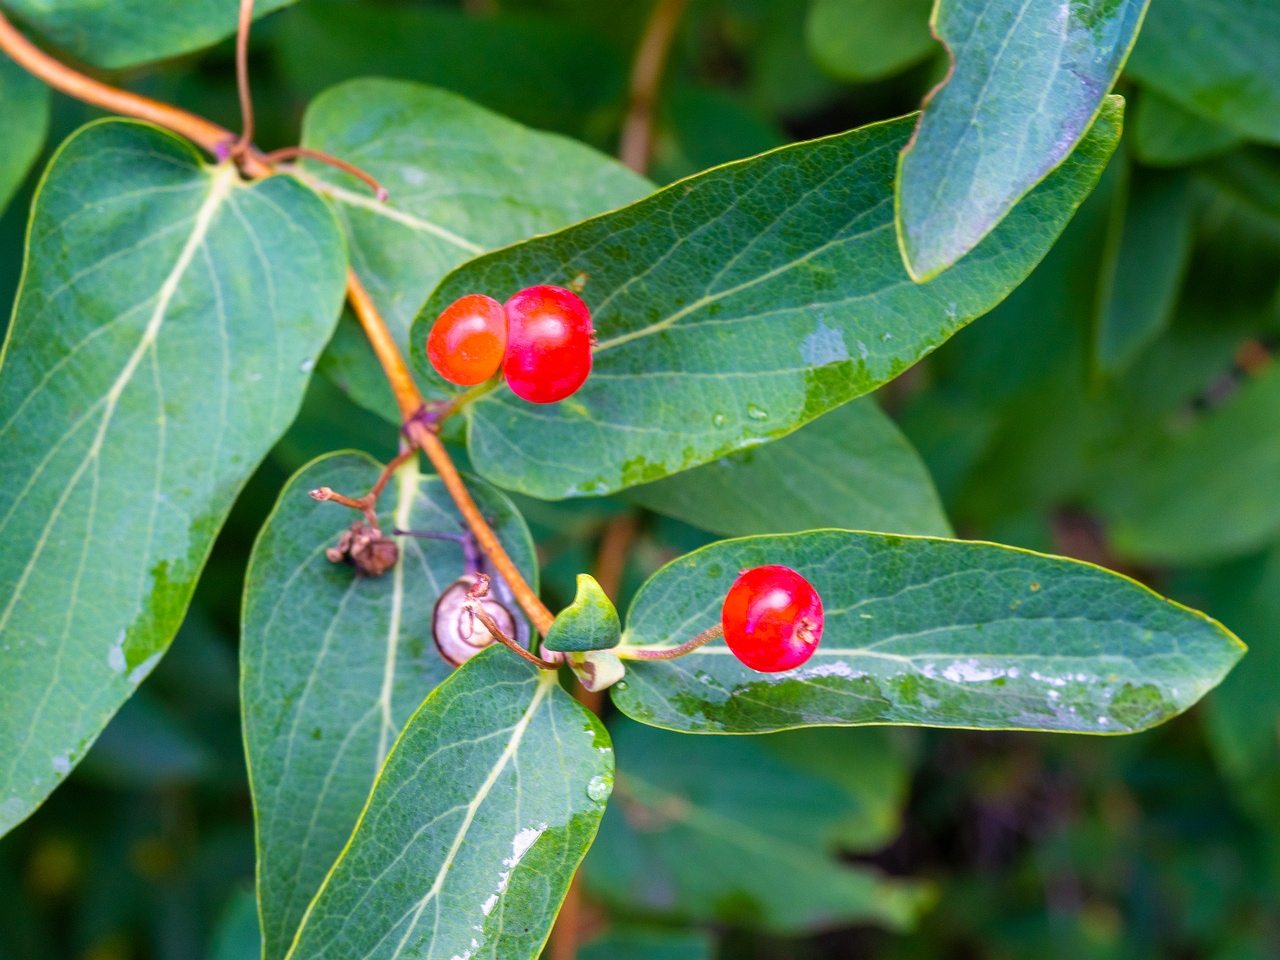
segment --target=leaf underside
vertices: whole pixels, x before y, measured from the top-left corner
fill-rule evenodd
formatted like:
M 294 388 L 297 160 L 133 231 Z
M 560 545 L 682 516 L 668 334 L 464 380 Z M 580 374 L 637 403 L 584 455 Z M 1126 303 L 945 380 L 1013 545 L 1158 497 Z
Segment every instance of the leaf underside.
M 628 716 L 654 725 L 690 732 L 758 732 L 810 725 L 888 723 L 949 727 L 1124 733 L 1146 729 L 1188 708 L 1218 683 L 1243 652 L 1243 645 L 1212 619 L 1164 599 L 1134 581 L 1089 564 L 993 544 L 832 531 L 816 531 L 786 536 L 753 537 L 713 544 L 665 566 L 640 591 L 632 605 L 622 644 L 677 644 L 717 622 L 724 595 L 739 569 L 779 563 L 799 571 L 818 591 L 825 607 L 825 626 L 818 652 L 803 666 L 785 673 L 759 674 L 740 663 L 720 639 L 672 662 L 629 662 L 627 680 L 611 689 L 614 702 Z

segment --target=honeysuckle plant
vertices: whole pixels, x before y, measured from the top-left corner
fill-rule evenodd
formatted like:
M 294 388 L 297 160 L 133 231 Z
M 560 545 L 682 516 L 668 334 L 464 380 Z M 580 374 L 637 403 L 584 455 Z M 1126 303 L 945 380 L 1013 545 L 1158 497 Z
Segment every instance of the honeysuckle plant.
M 290 479 L 258 536 L 245 580 L 239 692 L 256 827 L 256 895 L 263 959 L 537 957 L 610 802 L 680 818 L 652 776 L 619 774 L 598 694 L 632 722 L 687 734 L 736 734 L 875 724 L 1102 734 L 1142 732 L 1190 708 L 1227 675 L 1245 648 L 1223 625 L 1103 566 L 1000 544 L 956 539 L 941 512 L 880 531 L 778 526 L 708 544 L 665 565 L 640 588 L 623 618 L 597 580 L 583 571 L 574 602 L 555 612 L 540 599 L 538 558 L 515 495 L 551 501 L 631 492 L 718 528 L 699 491 L 718 483 L 752 510 L 787 517 L 784 482 L 706 473 L 743 450 L 766 457 L 801 428 L 842 438 L 891 428 L 863 396 L 892 381 L 1024 283 L 1098 184 L 1120 141 L 1127 104 L 1112 92 L 1146 14 L 1146 1 L 1009 4 L 938 0 L 932 22 L 952 67 L 918 113 L 761 153 L 656 188 L 645 179 L 650 102 L 680 3 L 658 3 L 636 71 L 626 166 L 578 142 L 528 129 L 445 91 L 406 81 L 352 77 L 309 103 L 299 146 L 266 153 L 255 147 L 247 52 L 251 20 L 281 3 L 164 0 L 142 24 L 125 4 L 3 4 L 54 47 L 41 47 L 0 16 L 0 196 L 8 197 L 40 149 L 49 86 L 114 114 L 72 133 L 49 159 L 31 206 L 25 264 L 0 371 L 0 832 L 20 824 L 51 794 L 167 650 L 236 495 L 293 419 L 311 379 L 324 375 L 400 426 L 401 454 L 384 465 L 362 451 L 330 452 Z M 186 52 L 236 32 L 243 125 L 240 132 L 91 78 L 62 54 L 117 68 Z M 905 928 L 930 902 L 928 889 L 860 868 L 840 877 L 845 914 Z M 476 363 L 432 329 L 465 298 L 479 298 L 493 340 Z M 802 653 L 747 650 L 760 594 L 786 592 L 784 639 Z M 574 360 L 539 350 L 530 316 L 553 299 L 574 316 Z M 1117 364 L 1148 334 L 1123 328 L 1100 341 Z M 749 599 L 725 606 L 741 571 L 764 571 Z M 624 724 L 625 745 L 657 734 Z M 802 477 L 814 462 L 798 456 L 784 470 Z

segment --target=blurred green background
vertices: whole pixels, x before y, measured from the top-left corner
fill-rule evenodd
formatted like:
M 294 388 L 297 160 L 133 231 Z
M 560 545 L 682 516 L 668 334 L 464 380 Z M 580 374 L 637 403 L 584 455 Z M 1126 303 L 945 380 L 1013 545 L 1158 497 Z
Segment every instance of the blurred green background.
M 681 738 L 611 718 L 623 768 L 679 794 L 696 779 L 707 813 L 701 822 L 656 822 L 624 797 L 614 804 L 585 870 L 589 926 L 602 937 L 579 952 L 586 960 L 752 958 L 1249 960 L 1280 956 L 1280 557 L 1280 411 L 1269 354 L 1280 339 L 1280 154 L 1123 77 L 1118 90 L 1130 100 L 1123 149 L 1041 267 L 1006 301 L 876 396 L 924 456 L 959 535 L 1056 552 L 1112 566 L 1225 621 L 1252 650 L 1208 702 L 1157 730 L 1127 738 L 866 729 L 746 738 Z M 0 841 L 0 957 L 4 960 L 249 960 L 254 954 L 252 815 L 238 731 L 236 639 L 243 571 L 255 535 L 287 476 L 318 453 L 357 446 L 383 458 L 394 452 L 397 430 L 316 377 L 301 416 L 248 485 L 220 538 L 175 646 L 70 778 L 30 820 Z M 498 0 L 452 3 L 305 0 L 257 24 L 250 56 L 262 148 L 295 144 L 308 98 L 350 76 L 385 75 L 444 86 L 525 123 L 616 151 L 631 60 L 650 8 L 639 0 Z M 679 28 L 661 92 L 651 177 L 660 184 L 777 146 L 908 113 L 946 72 L 946 55 L 928 36 L 925 0 L 693 0 Z M 657 566 L 715 537 L 615 499 L 550 504 L 519 498 L 539 544 L 546 601 L 554 610 L 571 600 L 575 573 L 593 568 L 604 531 L 634 522 L 619 607 Z M 195 55 L 103 77 L 238 127 L 231 42 Z M 821 905 L 852 863 L 926 883 L 936 902 L 913 931 L 878 930 Z M 11 302 L 21 269 L 24 222 L 38 170 L 0 218 L 0 297 Z M 96 113 L 56 95 L 48 150 Z

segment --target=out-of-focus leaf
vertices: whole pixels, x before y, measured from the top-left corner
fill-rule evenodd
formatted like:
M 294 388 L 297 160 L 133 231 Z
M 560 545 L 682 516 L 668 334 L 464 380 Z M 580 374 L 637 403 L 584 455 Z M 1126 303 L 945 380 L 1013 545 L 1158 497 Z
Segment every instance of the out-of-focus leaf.
M 150 788 L 195 780 L 209 772 L 210 760 L 202 746 L 184 729 L 164 706 L 140 691 L 126 702 L 107 725 L 84 760 L 82 771 L 115 786 Z
M 613 801 L 584 868 L 587 887 L 619 908 L 689 920 L 725 922 L 785 934 L 868 921 L 899 929 L 909 927 L 932 900 L 928 887 L 909 881 L 889 881 L 868 868 L 845 865 L 834 858 L 840 823 L 854 814 L 847 795 L 835 784 L 787 762 L 785 745 L 775 752 L 755 738 L 717 738 L 679 736 L 622 720 L 613 729 L 621 762 Z
M 1136 463 L 1109 493 L 1104 505 L 1109 521 L 1108 534 L 1115 548 L 1124 555 L 1147 562 L 1186 565 L 1210 562 L 1261 548 L 1280 532 L 1280 499 L 1274 495 L 1280 480 L 1280 365 L 1248 381 L 1225 405 L 1208 413 L 1184 433 L 1173 436 L 1163 448 Z
M 382 467 L 366 455 L 342 452 L 315 460 L 291 479 L 257 541 L 246 577 L 241 656 L 243 727 L 257 822 L 258 890 L 262 912 L 266 960 L 277 960 L 287 952 L 305 909 L 347 841 L 379 771 L 402 727 L 430 692 L 453 671 L 439 655 L 432 639 L 433 609 L 441 593 L 465 572 L 463 551 L 456 541 L 395 537 L 401 560 L 382 577 L 360 577 L 352 567 L 328 561 L 325 552 L 356 515 L 331 503 L 317 503 L 306 492 L 322 485 L 359 496 L 376 482 Z M 399 470 L 379 501 L 379 528 L 456 533 L 463 529 L 461 517 L 438 476 L 421 476 L 412 460 Z M 532 543 L 522 520 L 505 496 L 474 479 L 468 485 L 504 546 L 530 584 L 537 582 Z
M 7 0 L 6 7 L 63 49 L 96 66 L 114 69 L 167 58 L 209 46 L 236 32 L 239 3 L 222 0 L 28 0 Z M 258 18 L 295 0 L 255 0 L 254 15 Z
M 0 214 L 5 209 L 43 148 L 49 127 L 50 89 L 0 52 L 0 128 L 5 132 L 0 144 Z
M 1020 4 L 994 4 L 970 0 L 939 0 L 933 19 L 934 29 L 953 57 L 953 70 L 946 82 L 927 101 L 911 140 L 902 151 L 896 188 L 896 227 L 904 261 L 913 278 L 922 281 L 935 277 L 977 246 L 1032 188 L 1058 167 L 1091 127 L 1125 61 L 1141 23 L 1147 0 L 1088 0 L 1065 5 L 1059 0 L 1028 0 Z
M 496 643 L 465 663 L 432 693 L 409 721 L 382 770 L 352 838 L 311 905 L 288 956 L 292 960 L 332 957 L 366 958 L 484 956 L 529 960 L 538 956 L 576 868 L 595 835 L 613 783 L 613 755 L 608 735 L 595 717 L 560 688 L 556 672 L 540 671 Z
M 1280 60 L 1280 7 L 1271 0 L 1155 0 L 1128 68 L 1140 82 L 1206 119 L 1231 128 L 1252 139 L 1280 144 L 1280 77 L 1273 65 Z
M 808 14 L 806 29 L 808 47 L 815 61 L 831 75 L 842 80 L 865 82 L 889 76 L 921 60 L 938 49 L 930 33 L 929 22 L 934 0 L 814 0 Z
M 190 145 L 156 128 L 130 121 L 103 121 L 82 129 L 58 151 L 34 201 L 27 263 L 0 373 L 0 592 L 0 785 L 0 833 L 24 818 L 81 758 L 110 717 L 154 666 L 176 632 L 213 541 L 240 488 L 296 414 L 311 370 L 337 319 L 347 269 L 341 233 L 325 202 L 290 176 L 243 184 L 233 164 L 206 167 Z
M 1276 737 L 1280 719 L 1280 550 L 1272 548 L 1263 555 L 1217 568 L 1209 577 L 1206 590 L 1210 609 L 1236 630 L 1250 647 L 1245 659 L 1208 698 L 1208 734 L 1216 759 L 1250 809 L 1272 824 L 1280 824 L 1280 738 Z
M 749 94 L 754 105 L 771 115 L 792 116 L 811 114 L 831 101 L 840 91 L 839 85 L 821 71 L 810 56 L 805 35 L 805 22 L 811 0 L 768 0 L 761 8 L 760 37 L 749 52 L 750 74 Z
M 782 435 L 890 379 L 1009 293 L 1041 258 L 1094 183 L 1115 146 L 1121 103 L 1111 100 L 1091 133 L 1053 175 L 1031 193 L 974 254 L 932 284 L 914 284 L 904 271 L 893 233 L 891 204 L 895 154 L 911 134 L 909 117 L 786 148 L 707 172 L 606 216 L 475 259 L 446 277 L 416 319 L 410 345 L 419 370 L 428 370 L 424 338 L 441 309 L 465 292 L 484 290 L 499 300 L 530 284 L 580 285 L 599 335 L 592 374 L 578 393 L 558 404 L 532 405 L 501 387 L 469 406 L 468 446 L 477 471 L 502 486 L 548 499 L 599 494 L 654 480 Z
M 1135 110 L 1133 148 L 1137 158 L 1145 164 L 1159 166 L 1177 166 L 1195 162 L 1226 151 L 1241 144 L 1245 138 L 1233 130 L 1215 123 L 1187 110 L 1152 90 L 1142 92 Z
M 1100 370 L 1111 375 L 1123 369 L 1170 323 L 1191 252 L 1193 234 L 1194 196 L 1191 179 L 1183 174 L 1136 170 L 1130 174 L 1127 192 L 1117 206 L 1106 250 L 1100 284 L 1094 346 L 1095 361 Z
M 364 79 L 342 84 L 312 101 L 304 122 L 303 145 L 335 155 L 374 175 L 390 192 L 390 200 L 380 204 L 358 180 L 323 164 L 306 164 L 306 176 L 333 200 L 349 237 L 353 264 L 401 348 L 407 352 L 410 321 L 445 272 L 479 253 L 569 224 L 635 200 L 652 190 L 649 183 L 612 159 L 564 137 L 529 130 L 447 92 L 403 81 Z M 356 403 L 398 420 L 377 361 L 358 329 L 345 324 L 339 329 L 340 351 L 327 353 L 321 368 L 348 389 Z M 428 396 L 442 396 L 458 390 L 430 371 L 419 382 Z
M 676 560 L 651 577 L 632 603 L 622 644 L 675 646 L 718 622 L 724 596 L 737 571 L 766 564 L 789 565 L 812 583 L 824 601 L 825 625 L 820 647 L 803 666 L 783 673 L 760 674 L 741 664 L 720 639 L 672 661 L 630 661 L 626 680 L 612 688 L 613 703 L 633 719 L 674 730 L 708 732 L 761 732 L 811 725 L 894 723 L 949 727 L 1125 733 L 1148 728 L 1188 708 L 1219 682 L 1244 651 L 1239 641 L 1212 619 L 1169 601 L 1125 577 L 1092 565 L 993 544 L 830 531 L 723 541 Z
M 577 951 L 578 960 L 714 960 L 714 940 L 709 933 L 695 930 L 675 930 L 628 926 L 611 929 L 604 935 L 581 946 Z
M 257 908 L 257 901 L 251 889 L 236 892 L 224 909 L 214 932 L 210 960 L 261 960 L 263 947 Z
M 676 84 L 666 98 L 663 112 L 664 126 L 655 148 L 650 174 L 657 182 L 668 183 L 719 165 L 752 156 L 783 145 L 787 140 L 767 119 L 723 90 L 689 84 Z
M 602 112 L 618 110 L 625 89 L 626 63 L 622 56 L 596 34 L 552 18 L 505 13 L 480 17 L 442 6 L 378 2 L 332 2 L 312 0 L 293 9 L 283 16 L 275 39 L 278 58 L 287 77 L 310 97 L 354 77 L 371 76 L 414 81 L 445 88 L 499 113 L 535 127 L 580 136 L 593 131 Z
M 861 398 L 837 409 L 780 440 L 734 453 L 720 460 L 626 491 L 626 499 L 715 533 L 731 536 L 788 532 L 827 527 L 950 537 L 952 532 L 925 466 L 901 432 L 870 398 Z

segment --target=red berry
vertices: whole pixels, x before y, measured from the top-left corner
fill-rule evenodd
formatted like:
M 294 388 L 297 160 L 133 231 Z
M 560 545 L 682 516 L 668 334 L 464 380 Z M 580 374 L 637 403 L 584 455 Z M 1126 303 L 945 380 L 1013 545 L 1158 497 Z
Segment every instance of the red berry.
M 428 357 L 434 369 L 443 377 L 454 384 L 469 386 L 483 382 L 493 376 L 501 366 L 507 343 L 506 316 L 502 305 L 492 298 L 482 295 L 467 295 L 454 302 L 439 316 L 428 337 L 427 346 Z
M 777 672 L 789 670 L 802 664 L 816 651 L 823 628 L 823 605 L 815 589 L 799 574 L 785 566 L 767 565 L 743 571 L 730 589 L 722 609 L 722 623 L 726 643 L 735 656 L 748 667 L 759 672 Z
M 559 401 L 575 393 L 585 381 L 591 370 L 592 327 L 590 313 L 586 305 L 575 293 L 559 287 L 543 285 L 528 288 L 512 296 L 505 304 L 508 340 L 503 369 L 507 384 L 517 396 L 534 403 L 550 403 Z

